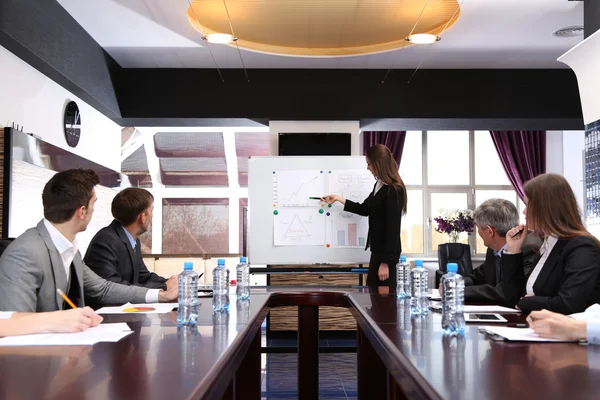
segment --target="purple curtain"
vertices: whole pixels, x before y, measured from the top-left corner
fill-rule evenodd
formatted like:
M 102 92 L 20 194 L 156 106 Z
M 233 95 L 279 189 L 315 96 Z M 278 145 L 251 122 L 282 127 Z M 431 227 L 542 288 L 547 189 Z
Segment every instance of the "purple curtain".
M 371 147 L 377 144 L 382 144 L 389 148 L 399 167 L 401 159 L 406 136 L 406 131 L 363 131 L 363 155 Z
M 545 173 L 546 169 L 546 131 L 490 131 L 491 136 L 500 159 L 509 179 L 518 195 L 523 200 L 524 198 L 524 183 L 538 175 Z

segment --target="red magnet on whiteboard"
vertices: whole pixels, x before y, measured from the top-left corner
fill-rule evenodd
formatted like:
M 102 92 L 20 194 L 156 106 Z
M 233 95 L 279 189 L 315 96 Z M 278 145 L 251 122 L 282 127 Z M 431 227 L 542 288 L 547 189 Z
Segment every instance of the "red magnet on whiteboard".
M 326 247 L 329 248 L 330 246 L 329 242 L 327 245 L 326 243 Z

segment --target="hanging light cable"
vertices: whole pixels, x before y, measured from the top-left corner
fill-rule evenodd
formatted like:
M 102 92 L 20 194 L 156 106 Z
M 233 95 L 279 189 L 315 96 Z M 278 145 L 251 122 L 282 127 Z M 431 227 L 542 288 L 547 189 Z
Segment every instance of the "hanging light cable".
M 438 41 L 439 41 L 447 28 L 450 22 L 456 15 L 461 8 L 463 4 L 466 0 L 462 0 L 453 14 L 444 27 L 442 31 L 438 37 Z M 432 55 L 432 53 L 430 53 L 430 55 L 422 60 L 415 70 L 407 82 L 409 85 L 410 83 L 417 72 L 420 68 L 424 61 L 430 59 Z
M 231 32 L 232 37 L 235 38 L 235 43 L 244 71 L 248 84 L 250 81 L 248 74 L 239 46 L 237 42 L 237 38 L 235 35 L 230 16 L 226 2 L 226 0 L 223 0 L 223 2 L 226 12 Z
M 409 37 L 413 34 L 426 8 L 429 3 L 430 0 L 427 0 L 427 1 L 421 11 L 421 12 L 412 28 L 410 34 L 409 32 Z M 383 84 L 387 78 L 391 71 L 391 66 L 387 71 L 381 82 Z M 400 53 L 405 46 L 406 43 L 404 43 L 400 50 L 397 52 Z
M 211 46 L 207 44 L 207 50 L 208 48 L 210 54 L 218 73 L 222 83 L 224 83 L 224 79 L 222 74 L 218 66 L 215 58 L 210 47 Z M 197 27 L 200 31 L 203 37 L 203 39 L 207 37 L 206 36 L 201 30 L 201 26 L 202 27 L 199 22 L 196 12 L 192 5 L 191 0 L 188 0 L 188 3 L 194 15 L 197 25 Z

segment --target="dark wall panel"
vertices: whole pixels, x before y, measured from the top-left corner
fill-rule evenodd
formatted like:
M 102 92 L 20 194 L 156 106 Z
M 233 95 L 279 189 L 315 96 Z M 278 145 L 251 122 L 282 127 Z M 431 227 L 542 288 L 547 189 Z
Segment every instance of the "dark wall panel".
M 112 119 L 120 116 L 119 107 L 111 76 L 121 68 L 70 15 L 56 0 L 0 0 L 0 44 L 53 80 Z
M 408 83 L 412 70 L 394 70 L 384 84 L 380 83 L 385 71 L 377 70 L 249 70 L 251 83 L 245 82 L 243 72 L 239 70 L 224 70 L 225 83 L 220 82 L 214 70 L 136 69 L 122 70 L 118 83 L 122 118 L 224 118 L 237 117 L 282 120 L 354 120 L 369 118 L 464 119 L 560 119 L 580 120 L 582 116 L 576 77 L 571 70 L 422 70 Z
M 587 38 L 588 37 L 600 29 L 600 1 L 596 0 L 584 0 L 584 37 Z

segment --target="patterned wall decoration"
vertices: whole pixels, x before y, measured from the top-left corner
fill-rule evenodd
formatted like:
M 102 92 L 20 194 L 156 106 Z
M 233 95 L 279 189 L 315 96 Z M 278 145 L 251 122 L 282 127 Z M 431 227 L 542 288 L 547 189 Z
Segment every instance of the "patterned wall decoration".
M 600 238 L 600 120 L 596 121 L 586 125 L 585 136 L 585 182 L 586 186 L 585 207 L 585 220 L 587 228 L 593 235 Z

